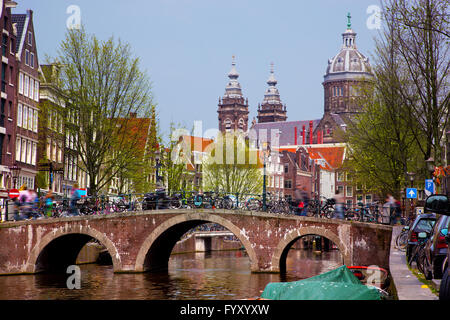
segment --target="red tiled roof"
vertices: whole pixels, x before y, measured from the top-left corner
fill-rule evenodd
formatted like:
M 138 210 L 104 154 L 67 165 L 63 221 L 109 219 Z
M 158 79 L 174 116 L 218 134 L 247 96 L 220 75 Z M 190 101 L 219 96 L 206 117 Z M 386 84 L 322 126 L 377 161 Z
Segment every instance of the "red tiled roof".
M 215 142 L 211 139 L 199 137 L 183 135 L 182 138 L 184 141 L 190 145 L 192 151 L 204 152 L 207 147 L 212 143 Z
M 317 163 L 320 163 L 320 167 L 325 170 L 333 170 L 338 168 L 342 165 L 344 158 L 345 151 L 345 147 L 341 146 L 337 147 L 310 147 L 306 148 L 309 154 L 311 159 L 316 160 Z M 325 161 L 318 162 L 323 159 Z

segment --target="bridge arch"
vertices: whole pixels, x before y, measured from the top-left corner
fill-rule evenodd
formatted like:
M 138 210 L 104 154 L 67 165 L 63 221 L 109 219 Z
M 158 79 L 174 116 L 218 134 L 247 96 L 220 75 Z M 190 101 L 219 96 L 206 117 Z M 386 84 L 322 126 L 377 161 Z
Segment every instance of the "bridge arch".
M 333 232 L 328 229 L 319 227 L 300 227 L 291 231 L 283 237 L 274 251 L 272 258 L 272 267 L 274 271 L 286 272 L 286 260 L 290 247 L 300 238 L 307 235 L 318 235 L 326 238 L 333 242 L 338 248 L 342 256 L 343 260 L 343 264 L 347 265 L 351 265 L 351 258 L 349 249 L 345 243 Z
M 176 243 L 184 233 L 197 226 L 206 223 L 216 223 L 226 228 L 238 238 L 247 252 L 249 257 L 252 271 L 258 271 L 258 262 L 256 254 L 250 242 L 245 236 L 241 234 L 241 229 L 231 222 L 223 217 L 208 213 L 197 212 L 195 213 L 188 213 L 174 217 L 166 221 L 157 227 L 143 242 L 136 258 L 135 269 L 136 272 L 166 270 L 171 252 Z
M 31 251 L 27 260 L 25 272 L 30 273 L 36 273 L 41 271 L 39 265 L 41 260 L 45 259 L 44 255 L 54 255 L 56 251 L 60 251 L 70 244 L 71 250 L 65 252 L 61 252 L 62 256 L 58 256 L 60 266 L 65 263 L 74 264 L 77 256 L 82 247 L 89 241 L 93 239 L 97 240 L 105 246 L 112 259 L 113 267 L 114 270 L 120 270 L 122 269 L 120 256 L 113 242 L 103 233 L 89 226 L 75 225 L 67 229 L 67 226 L 56 229 L 48 233 L 41 239 L 37 242 Z M 49 251 L 54 251 L 50 253 Z

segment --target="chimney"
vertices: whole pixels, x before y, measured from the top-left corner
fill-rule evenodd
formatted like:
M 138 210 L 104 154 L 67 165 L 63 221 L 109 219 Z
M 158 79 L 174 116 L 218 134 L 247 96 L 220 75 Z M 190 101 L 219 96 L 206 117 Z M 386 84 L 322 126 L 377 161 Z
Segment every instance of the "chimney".
M 307 142 L 305 140 L 306 138 L 306 134 L 305 125 L 303 125 L 302 136 L 302 143 L 303 145 Z
M 294 132 L 295 136 L 294 140 L 294 144 L 297 145 L 297 127 L 294 127 Z
M 310 144 L 313 144 L 313 123 L 314 122 L 310 121 L 310 132 L 309 139 L 310 137 L 309 141 L 310 139 Z

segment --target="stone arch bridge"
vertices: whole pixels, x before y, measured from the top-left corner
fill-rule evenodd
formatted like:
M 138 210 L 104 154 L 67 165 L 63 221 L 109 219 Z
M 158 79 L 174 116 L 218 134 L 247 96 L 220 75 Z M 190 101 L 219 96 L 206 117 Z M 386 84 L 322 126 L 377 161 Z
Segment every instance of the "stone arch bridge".
M 306 235 L 317 235 L 325 237 L 337 245 L 343 258 L 343 265 L 377 265 L 388 270 L 392 227 L 386 226 L 337 220 L 282 215 L 257 212 L 197 209 L 199 210 L 167 210 L 121 213 L 102 215 L 1 223 L 0 228 L 0 274 L 31 274 L 43 271 L 65 271 L 68 265 L 74 264 L 80 250 L 88 241 L 95 239 L 104 245 L 112 258 L 114 272 L 141 272 L 167 269 L 171 251 L 183 234 L 192 228 L 207 222 L 216 223 L 226 228 L 238 238 L 248 253 L 252 272 L 284 272 L 289 249 L 295 241 Z

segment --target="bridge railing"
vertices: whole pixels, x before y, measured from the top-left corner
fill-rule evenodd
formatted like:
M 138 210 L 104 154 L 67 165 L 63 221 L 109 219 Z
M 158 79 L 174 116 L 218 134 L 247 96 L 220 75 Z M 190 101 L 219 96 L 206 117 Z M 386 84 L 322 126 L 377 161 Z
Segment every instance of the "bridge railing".
M 271 213 L 286 215 L 301 215 L 322 218 L 338 218 L 355 221 L 390 224 L 391 220 L 392 210 L 384 208 L 381 204 L 376 203 L 369 205 L 358 204 L 354 206 L 343 206 L 342 212 L 332 199 L 312 199 L 306 203 L 267 192 L 265 211 L 263 204 L 263 196 L 259 194 L 253 194 L 218 192 L 174 191 L 169 193 L 164 190 L 147 193 L 134 193 L 114 195 L 86 196 L 77 201 L 62 197 L 56 198 L 49 204 L 44 197 L 31 203 L 24 203 L 14 202 L 14 220 L 51 218 L 56 217 L 66 217 L 80 215 L 97 215 L 124 212 L 134 212 L 150 210 L 179 209 L 197 209 L 201 208 L 217 210 L 264 211 Z

